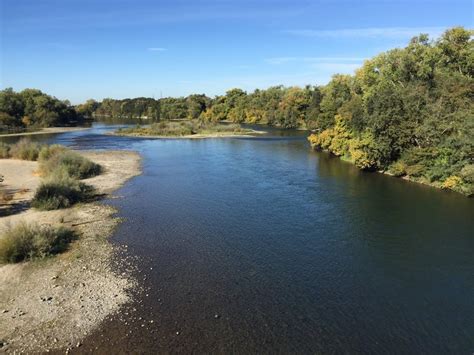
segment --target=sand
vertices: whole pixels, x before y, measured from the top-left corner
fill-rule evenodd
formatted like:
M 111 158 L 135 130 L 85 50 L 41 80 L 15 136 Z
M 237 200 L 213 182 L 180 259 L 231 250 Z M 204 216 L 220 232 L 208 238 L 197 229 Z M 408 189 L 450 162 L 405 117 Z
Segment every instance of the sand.
M 122 305 L 129 301 L 128 291 L 137 286 L 135 280 L 126 272 L 118 273 L 114 263 L 118 262 L 123 270 L 130 270 L 134 266 L 127 261 L 114 258 L 120 250 L 107 241 L 120 220 L 113 215 L 117 212 L 111 207 L 97 202 L 78 205 L 72 208 L 55 211 L 37 211 L 28 207 L 28 203 L 40 181 L 36 173 L 38 163 L 18 160 L 0 160 L 0 172 L 6 178 L 2 185 L 15 193 L 12 203 L 22 206 L 16 214 L 0 217 L 0 235 L 8 226 L 23 221 L 44 224 L 60 224 L 75 229 L 79 235 L 79 239 L 73 243 L 69 251 L 60 255 L 42 260 L 0 266 L 0 352 L 43 352 L 80 346 L 83 338 L 89 334 L 108 316 L 118 311 Z M 109 194 L 132 177 L 140 173 L 140 158 L 137 153 L 131 152 L 107 151 L 103 152 L 80 152 L 92 160 L 100 164 L 105 168 L 105 172 L 99 176 L 83 181 L 92 185 L 102 194 Z
M 50 134 L 61 133 L 79 131 L 89 129 L 89 127 L 49 127 L 47 128 L 42 128 L 41 130 L 30 132 L 11 133 L 7 134 L 0 134 L 0 137 L 4 137 L 25 136 L 35 135 L 46 134 Z

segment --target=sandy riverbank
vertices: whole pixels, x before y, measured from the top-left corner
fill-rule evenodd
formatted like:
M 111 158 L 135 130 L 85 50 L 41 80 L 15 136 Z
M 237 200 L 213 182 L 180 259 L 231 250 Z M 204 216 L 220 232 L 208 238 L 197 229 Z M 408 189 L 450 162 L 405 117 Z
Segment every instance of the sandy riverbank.
M 30 132 L 13 133 L 9 134 L 0 134 L 0 137 L 4 137 L 25 136 L 37 135 L 46 134 L 51 134 L 62 133 L 78 131 L 89 129 L 89 127 L 50 127 L 48 128 L 42 128 L 41 130 Z
M 0 346 L 0 351 L 44 352 L 49 350 L 80 346 L 81 339 L 87 335 L 109 315 L 117 311 L 129 298 L 127 291 L 136 284 L 128 274 L 118 274 L 113 270 L 111 263 L 118 248 L 113 247 L 107 240 L 119 222 L 118 218 L 114 217 L 115 209 L 97 202 L 79 205 L 72 208 L 55 211 L 37 211 L 27 207 L 40 180 L 36 173 L 38 163 L 16 160 L 0 160 L 0 172 L 6 177 L 3 185 L 16 193 L 12 202 L 20 206 L 16 214 L 0 217 L 0 235 L 9 224 L 13 225 L 21 220 L 46 224 L 62 224 L 76 230 L 80 238 L 75 241 L 68 252 L 45 260 L 0 266 Z M 102 194 L 108 194 L 118 188 L 130 178 L 140 173 L 140 156 L 133 152 L 105 151 L 107 152 L 80 152 L 105 168 L 105 172 L 99 176 L 83 181 L 92 185 Z M 131 265 L 119 260 L 124 269 L 131 269 Z

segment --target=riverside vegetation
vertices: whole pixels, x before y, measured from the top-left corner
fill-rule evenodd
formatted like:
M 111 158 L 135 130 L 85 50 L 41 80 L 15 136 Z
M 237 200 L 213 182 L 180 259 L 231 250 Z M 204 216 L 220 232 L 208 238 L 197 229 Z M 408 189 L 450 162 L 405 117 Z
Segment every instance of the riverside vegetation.
M 94 195 L 94 188 L 78 180 L 98 175 L 101 171 L 101 166 L 60 145 L 39 145 L 28 140 L 24 139 L 13 145 L 0 144 L 0 153 L 2 158 L 12 158 L 35 161 L 39 161 L 39 172 L 44 179 L 36 191 L 31 206 L 40 210 L 52 210 L 70 207 L 76 203 L 90 200 Z M 41 258 L 61 252 L 67 249 L 67 245 L 75 238 L 72 230 L 63 227 L 43 226 L 35 224 L 20 223 L 9 229 L 0 239 L 0 263 L 17 262 L 27 259 Z M 4 202 L 8 201 L 7 194 L 2 194 Z
M 351 162 L 361 169 L 371 171 L 382 171 L 397 176 L 472 196 L 474 192 L 474 119 L 473 101 L 474 97 L 474 64 L 473 31 L 459 26 L 447 30 L 438 40 L 431 40 L 424 34 L 414 37 L 406 47 L 393 49 L 368 60 L 352 75 L 335 75 L 327 85 L 320 86 L 292 87 L 277 86 L 248 93 L 240 89 L 229 90 L 225 95 L 210 98 L 202 94 L 179 98 L 139 98 L 118 100 L 106 99 L 99 103 L 93 100 L 74 107 L 77 115 L 150 123 L 173 119 L 199 120 L 203 122 L 216 122 L 226 121 L 236 123 L 262 124 L 286 128 L 298 128 L 312 130 L 309 141 L 313 149 L 322 149 Z M 21 115 L 31 112 L 16 104 L 15 95 L 26 96 L 23 92 L 18 94 L 5 90 L 0 93 L 0 122 L 15 117 L 21 121 L 30 122 Z M 167 135 L 167 128 L 155 125 L 132 129 L 135 134 Z M 41 104 L 37 112 L 30 115 L 36 119 L 43 117 Z M 178 133 L 190 131 L 187 127 L 174 126 Z
M 225 135 L 238 135 L 254 133 L 256 132 L 254 130 L 244 128 L 237 124 L 219 124 L 199 121 L 201 120 L 196 120 L 182 121 L 178 122 L 170 121 L 162 121 L 158 123 L 154 123 L 148 126 L 140 126 L 128 128 L 122 128 L 116 131 L 115 134 L 120 135 L 145 136 L 168 137 L 200 136 Z

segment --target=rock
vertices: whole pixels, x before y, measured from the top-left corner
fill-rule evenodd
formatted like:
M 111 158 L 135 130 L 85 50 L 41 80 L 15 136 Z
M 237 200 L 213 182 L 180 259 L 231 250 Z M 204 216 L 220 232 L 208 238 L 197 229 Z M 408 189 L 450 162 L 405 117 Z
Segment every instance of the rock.
M 6 313 L 9 312 L 7 309 L 3 309 L 2 313 Z
M 219 314 L 215 314 L 214 317 L 216 319 L 220 318 L 220 315 Z
M 176 335 L 180 335 L 180 332 L 178 331 L 177 330 Z

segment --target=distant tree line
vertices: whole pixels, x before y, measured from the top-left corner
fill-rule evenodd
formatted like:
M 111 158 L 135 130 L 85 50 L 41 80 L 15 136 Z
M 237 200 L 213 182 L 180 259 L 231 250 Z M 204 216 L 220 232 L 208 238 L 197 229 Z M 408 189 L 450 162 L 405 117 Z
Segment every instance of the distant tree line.
M 26 89 L 20 92 L 15 92 L 10 88 L 0 91 L 0 131 L 16 131 L 29 128 L 36 128 L 54 126 L 74 125 L 83 121 L 83 116 L 75 110 L 75 108 L 67 101 L 62 101 L 35 89 Z
M 95 118 L 110 118 L 129 121 L 132 120 L 149 120 L 153 122 L 161 120 L 184 119 L 198 119 L 203 112 L 211 105 L 212 99 L 203 94 L 195 94 L 187 97 L 175 98 L 165 98 L 157 99 L 140 97 L 138 98 L 117 100 L 108 98 L 103 100 L 100 104 L 90 99 L 86 104 L 88 110 Z M 94 111 L 89 111 L 89 110 L 95 107 Z

